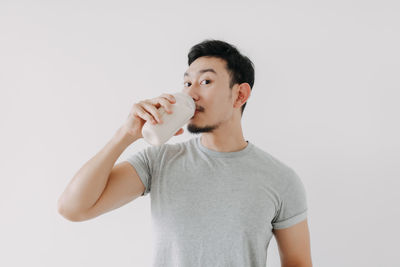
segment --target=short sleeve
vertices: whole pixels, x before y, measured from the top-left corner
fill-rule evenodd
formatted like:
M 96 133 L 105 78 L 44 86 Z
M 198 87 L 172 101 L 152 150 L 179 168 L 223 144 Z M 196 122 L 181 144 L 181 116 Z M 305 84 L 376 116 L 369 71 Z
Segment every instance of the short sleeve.
M 135 154 L 128 156 L 125 161 L 129 162 L 135 169 L 139 176 L 145 187 L 145 192 L 140 196 L 145 196 L 150 192 L 152 179 L 154 175 L 155 171 L 155 162 L 157 162 L 159 153 L 158 154 L 159 146 L 152 146 L 144 149 L 140 151 Z
M 286 186 L 286 190 L 281 194 L 280 199 L 278 210 L 276 215 L 272 221 L 272 225 L 274 229 L 280 229 L 287 228 L 296 224 L 306 219 L 307 217 L 307 204 L 306 191 L 304 185 L 301 180 L 296 173 L 292 171 L 291 175 L 288 176 L 288 181 Z

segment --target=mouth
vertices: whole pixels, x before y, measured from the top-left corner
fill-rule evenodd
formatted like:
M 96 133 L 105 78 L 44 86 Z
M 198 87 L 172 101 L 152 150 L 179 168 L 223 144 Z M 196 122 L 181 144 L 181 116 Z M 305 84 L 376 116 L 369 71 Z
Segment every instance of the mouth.
M 194 116 L 200 112 L 199 110 L 195 110 L 195 112 L 193 116 L 192 117 L 192 118 L 196 117 Z

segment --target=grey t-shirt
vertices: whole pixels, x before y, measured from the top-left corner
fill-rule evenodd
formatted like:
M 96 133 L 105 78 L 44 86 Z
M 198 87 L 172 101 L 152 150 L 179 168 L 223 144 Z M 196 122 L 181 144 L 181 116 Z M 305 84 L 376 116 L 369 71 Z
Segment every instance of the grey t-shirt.
M 202 267 L 206 266 L 221 267 L 266 267 L 267 251 L 272 234 L 272 229 L 286 228 L 305 220 L 307 216 L 307 204 L 305 187 L 294 170 L 247 140 L 248 145 L 242 150 L 234 152 L 218 152 L 201 145 L 200 136 L 181 143 L 148 147 L 135 154 L 129 156 L 127 160 L 136 170 L 146 188 L 142 197 L 150 193 L 152 223 L 155 233 L 153 266 L 161 267 Z

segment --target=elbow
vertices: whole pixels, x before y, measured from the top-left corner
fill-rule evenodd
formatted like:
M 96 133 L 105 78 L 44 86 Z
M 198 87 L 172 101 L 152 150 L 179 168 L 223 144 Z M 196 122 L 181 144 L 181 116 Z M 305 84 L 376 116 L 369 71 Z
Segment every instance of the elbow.
M 58 214 L 62 215 L 61 216 L 69 221 L 74 222 L 79 222 L 84 221 L 81 216 L 80 217 L 77 213 L 69 212 L 60 202 L 60 200 L 57 204 L 57 208 Z

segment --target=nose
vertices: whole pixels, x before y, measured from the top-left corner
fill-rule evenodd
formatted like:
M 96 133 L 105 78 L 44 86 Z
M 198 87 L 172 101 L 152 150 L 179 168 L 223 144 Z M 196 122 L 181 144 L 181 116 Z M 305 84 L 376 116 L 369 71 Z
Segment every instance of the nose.
M 190 88 L 184 88 L 182 91 L 182 92 L 187 94 L 192 97 L 192 98 L 195 102 L 199 100 L 199 95 L 198 95 L 193 87 L 193 86 Z

